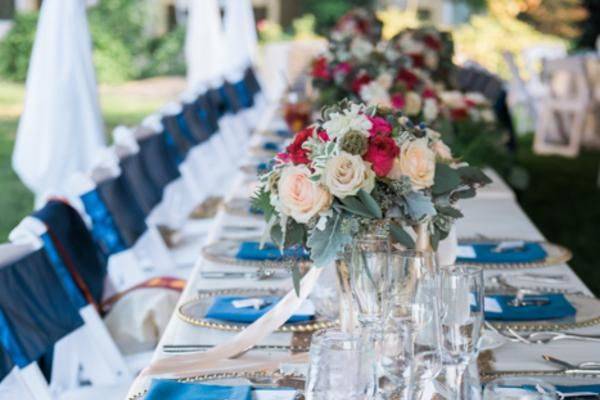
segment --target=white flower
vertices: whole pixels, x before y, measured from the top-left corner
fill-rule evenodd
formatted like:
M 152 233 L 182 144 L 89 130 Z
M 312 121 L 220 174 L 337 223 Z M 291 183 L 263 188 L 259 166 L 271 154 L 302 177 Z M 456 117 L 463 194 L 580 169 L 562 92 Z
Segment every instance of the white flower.
M 346 109 L 342 114 L 337 112 L 330 115 L 330 119 L 323 124 L 323 127 L 327 132 L 331 139 L 339 138 L 349 131 L 357 131 L 362 133 L 366 136 L 369 136 L 369 131 L 372 127 L 372 124 L 367 117 L 363 113 L 364 109 L 365 108 L 356 104 L 351 104 L 350 109 Z
M 365 163 L 360 155 L 353 155 L 343 151 L 327 161 L 323 177 L 323 181 L 331 193 L 339 198 L 356 195 L 360 189 L 370 192 L 374 189 L 375 175 L 369 164 Z
M 274 204 L 282 214 L 292 217 L 297 223 L 306 223 L 314 216 L 329 209 L 332 202 L 332 196 L 327 190 L 318 183 L 310 180 L 310 171 L 305 165 L 289 165 L 282 170 L 278 185 L 278 200 Z
M 372 81 L 367 84 L 363 85 L 360 90 L 360 96 L 363 101 L 369 105 L 376 105 L 380 106 L 391 107 L 391 101 L 388 90 L 382 85 L 377 81 Z
M 437 68 L 439 64 L 439 60 L 438 56 L 435 52 L 429 51 L 425 53 L 424 61 L 425 65 L 430 69 L 433 70 L 437 69 Z
M 476 105 L 486 105 L 488 102 L 485 96 L 482 94 L 478 92 L 467 92 L 464 97 L 468 100 Z
M 404 110 L 408 116 L 415 116 L 419 114 L 421 110 L 422 102 L 421 97 L 416 93 L 412 91 L 408 91 L 405 96 L 405 108 Z
M 441 101 L 446 105 L 452 109 L 457 109 L 466 107 L 465 99 L 462 93 L 458 91 L 444 91 L 439 94 Z
M 402 144 L 400 158 L 400 167 L 402 174 L 410 178 L 413 188 L 417 190 L 427 188 L 432 186 L 434 182 L 435 170 L 435 153 L 428 147 L 428 138 L 422 138 L 411 141 L 408 141 Z
M 424 50 L 424 44 L 418 41 L 414 40 L 411 34 L 404 34 L 400 39 L 399 44 L 404 53 L 415 54 L 421 54 Z
M 391 73 L 385 72 L 379 75 L 376 80 L 381 86 L 387 90 L 389 90 L 393 82 L 393 77 Z
M 484 121 L 489 123 L 494 122 L 495 122 L 496 118 L 494 113 L 491 109 L 487 108 L 481 111 L 481 117 L 483 120 Z
M 453 159 L 451 151 L 449 147 L 441 140 L 437 140 L 433 142 L 432 146 L 433 150 L 438 158 L 445 161 Z
M 361 37 L 357 37 L 352 40 L 351 44 L 350 49 L 351 54 L 359 60 L 362 61 L 366 61 L 370 57 L 373 50 L 373 46 L 370 42 L 366 40 Z
M 428 122 L 430 122 L 436 119 L 438 115 L 439 111 L 437 104 L 435 100 L 430 98 L 427 98 L 424 102 L 423 113 L 424 119 Z

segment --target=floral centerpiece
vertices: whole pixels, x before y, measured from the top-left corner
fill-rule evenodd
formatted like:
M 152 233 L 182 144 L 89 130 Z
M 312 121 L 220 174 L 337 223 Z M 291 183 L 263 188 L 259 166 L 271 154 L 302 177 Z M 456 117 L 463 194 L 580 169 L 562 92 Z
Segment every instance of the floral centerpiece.
M 381 222 L 393 238 L 407 248 L 426 247 L 435 249 L 440 241 L 448 234 L 455 220 L 463 215 L 455 206 L 458 200 L 475 196 L 477 188 L 489 182 L 488 178 L 478 169 L 456 161 L 438 133 L 423 124 L 414 124 L 402 113 L 388 108 L 345 102 L 323 109 L 320 120 L 298 133 L 286 150 L 276 156 L 271 170 L 261 176 L 258 190 L 253 200 L 253 206 L 262 210 L 268 223 L 267 231 L 271 239 L 281 247 L 300 244 L 310 250 L 311 259 L 318 266 L 325 266 L 336 260 L 338 253 L 358 235 L 368 232 L 375 221 Z
M 382 27 L 382 23 L 377 17 L 373 11 L 365 8 L 355 8 L 350 10 L 342 16 L 332 30 L 331 35 L 332 39 L 339 40 L 346 38 L 361 36 L 375 42 L 379 41 L 381 39 Z

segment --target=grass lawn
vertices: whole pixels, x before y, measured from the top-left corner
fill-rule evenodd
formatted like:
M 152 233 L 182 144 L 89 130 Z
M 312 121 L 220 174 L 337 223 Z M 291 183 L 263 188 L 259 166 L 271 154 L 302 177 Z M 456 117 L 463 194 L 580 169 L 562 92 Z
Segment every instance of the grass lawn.
M 33 204 L 33 197 L 27 188 L 23 186 L 11 167 L 11 156 L 18 124 L 18 119 L 22 109 L 24 94 L 24 85 L 0 81 L 0 243 L 5 241 L 10 230 L 25 216 L 31 212 Z M 100 88 L 100 100 L 107 133 L 111 132 L 114 127 L 120 124 L 129 125 L 134 125 L 172 99 L 183 89 L 183 80 L 178 78 L 155 78 L 147 80 L 108 86 L 103 84 Z
M 531 150 L 531 137 L 524 137 L 520 141 L 519 161 L 530 172 L 531 182 L 529 190 L 518 194 L 519 200 L 525 211 L 548 239 L 569 247 L 575 254 L 570 264 L 595 293 L 600 294 L 600 258 L 598 242 L 600 238 L 600 190 L 596 184 L 600 165 L 600 152 L 584 152 L 576 159 L 535 156 Z M 0 82 L 0 242 L 5 241 L 8 233 L 31 210 L 33 199 L 28 190 L 21 184 L 11 168 L 10 161 L 18 119 L 21 110 L 24 90 L 22 85 Z M 115 86 L 102 86 L 100 90 L 101 102 L 107 133 L 117 124 L 133 125 L 174 97 L 184 87 L 181 79 L 165 79 L 159 78 L 146 81 L 130 82 Z

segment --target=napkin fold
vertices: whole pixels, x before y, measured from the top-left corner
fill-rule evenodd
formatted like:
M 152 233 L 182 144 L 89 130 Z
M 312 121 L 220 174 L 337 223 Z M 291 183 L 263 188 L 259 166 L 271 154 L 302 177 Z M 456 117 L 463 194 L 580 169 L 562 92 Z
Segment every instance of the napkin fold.
M 174 380 L 162 379 L 157 379 L 152 381 L 150 388 L 145 398 L 147 400 L 190 400 L 194 399 L 211 400 L 252 400 L 251 386 L 230 386 L 210 385 L 194 383 L 182 383 Z
M 260 243 L 261 242 L 249 241 L 241 243 L 235 258 L 242 260 L 265 261 L 281 261 L 288 258 L 306 260 L 309 256 L 308 252 L 304 248 L 296 246 L 284 249 L 282 254 L 278 246 L 267 242 L 261 250 Z
M 576 310 L 566 298 L 563 294 L 543 294 L 534 296 L 525 296 L 525 299 L 532 298 L 541 298 L 548 299 L 549 303 L 542 305 L 528 305 L 515 307 L 509 303 L 516 297 L 512 295 L 504 295 L 486 296 L 486 300 L 485 319 L 494 321 L 530 321 L 554 319 L 563 318 L 576 315 Z M 490 307 L 491 303 L 500 307 Z
M 497 243 L 472 243 L 468 244 L 462 243 L 461 247 L 472 247 L 474 251 L 474 257 L 462 255 L 458 254 L 457 261 L 462 262 L 491 263 L 521 263 L 542 261 L 546 258 L 547 254 L 543 247 L 538 242 L 526 242 L 522 248 L 507 250 L 499 252 L 493 250 L 497 247 Z
M 559 393 L 564 394 L 588 393 L 600 394 L 600 384 L 592 384 L 590 385 L 568 385 L 570 386 L 562 385 L 554 385 Z
M 276 296 L 263 296 L 259 298 L 264 300 L 266 305 L 258 309 L 251 307 L 236 308 L 232 303 L 237 300 L 247 299 L 247 297 L 239 296 L 217 296 L 208 310 L 205 316 L 207 318 L 232 322 L 247 323 L 252 323 L 261 317 L 274 307 L 279 302 L 281 298 Z M 300 311 L 292 315 L 287 322 L 301 322 L 308 321 L 314 318 L 314 312 L 298 310 Z
M 280 147 L 278 143 L 272 142 L 264 142 L 262 146 L 264 150 L 270 151 L 274 151 L 275 152 L 280 150 Z

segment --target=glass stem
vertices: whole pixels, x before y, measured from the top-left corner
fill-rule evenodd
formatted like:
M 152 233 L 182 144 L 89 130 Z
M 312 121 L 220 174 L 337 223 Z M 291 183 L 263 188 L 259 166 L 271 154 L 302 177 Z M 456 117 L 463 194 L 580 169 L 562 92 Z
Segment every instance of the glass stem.
M 467 392 L 466 377 L 468 365 L 467 363 L 460 363 L 455 368 L 456 372 L 455 383 L 456 393 L 455 400 L 467 400 L 468 398 Z

